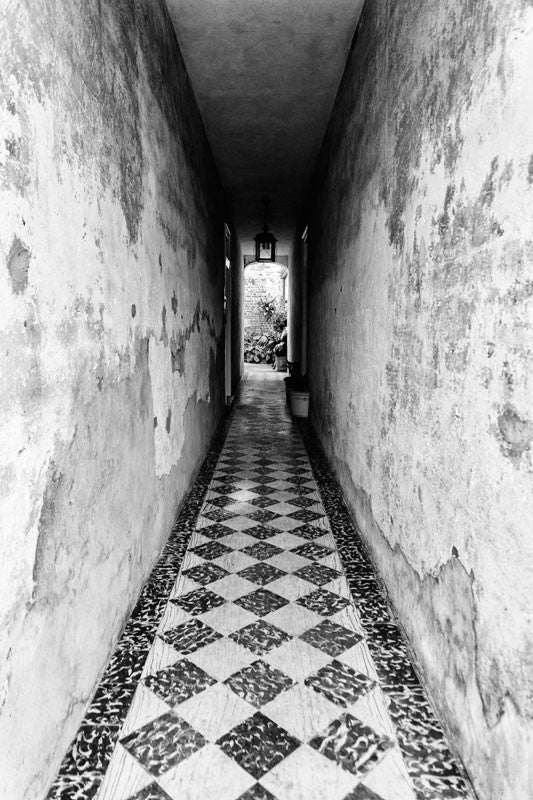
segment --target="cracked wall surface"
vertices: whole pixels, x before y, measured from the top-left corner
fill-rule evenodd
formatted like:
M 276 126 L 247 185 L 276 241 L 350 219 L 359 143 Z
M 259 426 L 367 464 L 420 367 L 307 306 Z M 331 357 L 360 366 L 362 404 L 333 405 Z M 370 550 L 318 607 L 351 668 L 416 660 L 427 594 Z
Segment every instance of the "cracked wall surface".
M 525 800 L 533 795 L 533 536 L 533 214 L 533 5 L 525 0 L 442 2 L 403 0 L 382 3 L 367 0 L 315 174 L 313 203 L 309 210 L 311 399 L 313 422 L 339 476 L 354 513 L 417 654 L 422 675 L 482 800 Z
M 16 800 L 41 800 L 56 771 L 141 586 L 166 539 L 177 510 L 221 416 L 224 400 L 223 337 L 224 224 L 221 189 L 165 4 L 159 0 L 20 0 L 0 2 L 0 507 L 0 796 Z

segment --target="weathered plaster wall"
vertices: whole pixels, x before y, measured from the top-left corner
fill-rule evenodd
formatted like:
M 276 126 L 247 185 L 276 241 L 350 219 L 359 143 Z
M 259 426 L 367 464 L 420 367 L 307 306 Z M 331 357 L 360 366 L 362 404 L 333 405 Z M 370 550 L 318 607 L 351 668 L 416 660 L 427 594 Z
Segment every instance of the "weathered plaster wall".
M 123 622 L 170 529 L 176 511 L 220 417 L 223 403 L 223 218 L 219 184 L 171 24 L 162 0 L 21 0 L 0 3 L 0 519 L 0 796 L 16 800 L 41 799 L 68 745 Z
M 533 213 L 533 5 L 525 0 L 470 0 L 436 3 L 431 0 L 368 1 L 347 68 L 318 165 L 310 219 L 311 299 L 310 340 L 313 421 L 335 466 L 363 533 L 419 657 L 425 680 L 482 800 L 526 800 L 533 796 L 533 535 Z

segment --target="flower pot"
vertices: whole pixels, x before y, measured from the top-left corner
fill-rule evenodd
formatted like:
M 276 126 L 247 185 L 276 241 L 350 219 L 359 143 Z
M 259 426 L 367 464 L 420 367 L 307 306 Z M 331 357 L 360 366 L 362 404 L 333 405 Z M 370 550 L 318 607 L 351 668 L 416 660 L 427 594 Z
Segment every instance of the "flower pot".
M 286 372 L 287 366 L 287 361 L 286 356 L 281 356 L 275 355 L 275 367 L 277 372 Z
M 301 391 L 289 390 L 290 406 L 292 415 L 298 417 L 308 417 L 309 407 L 309 392 L 305 391 Z

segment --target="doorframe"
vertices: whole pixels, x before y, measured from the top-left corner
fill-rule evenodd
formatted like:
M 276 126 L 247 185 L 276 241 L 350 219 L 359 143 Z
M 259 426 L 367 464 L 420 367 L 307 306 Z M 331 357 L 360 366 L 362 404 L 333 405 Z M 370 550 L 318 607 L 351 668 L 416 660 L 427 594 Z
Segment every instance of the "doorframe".
M 225 344 L 225 399 L 226 405 L 230 405 L 233 399 L 232 392 L 232 348 L 231 344 L 232 330 L 232 290 L 231 233 L 229 226 L 225 222 L 224 227 L 224 312 Z

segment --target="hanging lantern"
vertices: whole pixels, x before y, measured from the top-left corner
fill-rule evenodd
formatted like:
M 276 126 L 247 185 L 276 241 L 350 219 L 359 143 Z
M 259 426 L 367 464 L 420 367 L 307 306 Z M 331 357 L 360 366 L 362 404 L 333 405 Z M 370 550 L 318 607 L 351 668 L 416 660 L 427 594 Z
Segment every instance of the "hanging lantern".
M 275 262 L 276 258 L 276 244 L 277 240 L 274 235 L 270 232 L 267 223 L 267 201 L 265 201 L 265 223 L 262 232 L 257 234 L 254 238 L 255 244 L 255 260 L 259 262 Z

